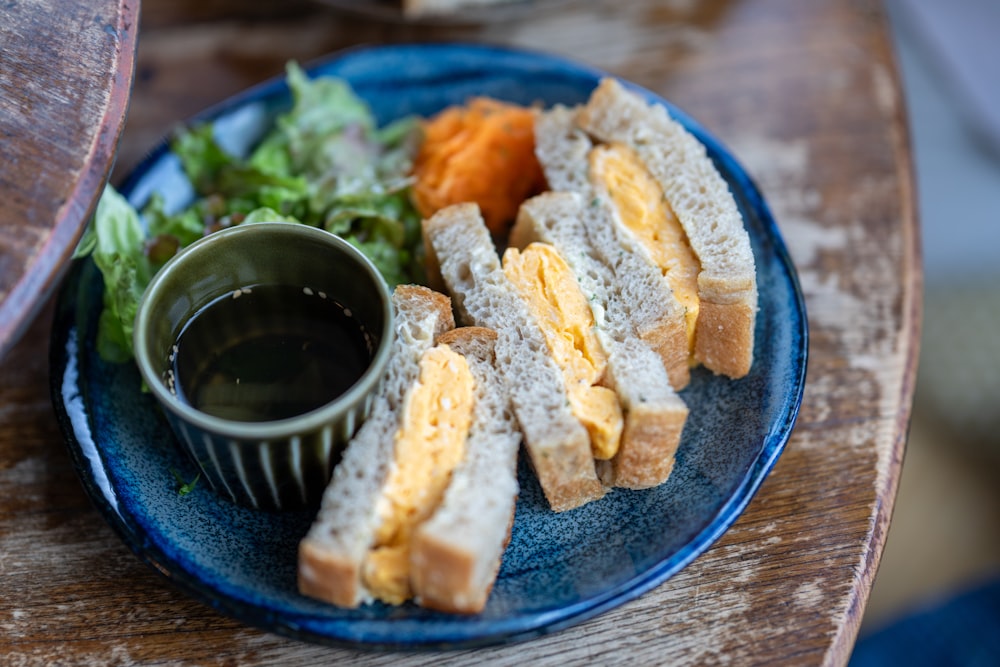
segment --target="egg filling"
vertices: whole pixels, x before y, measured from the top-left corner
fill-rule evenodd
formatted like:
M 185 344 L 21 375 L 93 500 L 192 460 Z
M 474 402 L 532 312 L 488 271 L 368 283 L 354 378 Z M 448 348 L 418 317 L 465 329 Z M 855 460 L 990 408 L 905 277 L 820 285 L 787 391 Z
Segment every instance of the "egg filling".
M 503 256 L 504 273 L 519 292 L 540 325 L 552 357 L 562 372 L 572 413 L 581 421 L 589 433 L 594 458 L 609 459 L 618 451 L 623 427 L 623 414 L 614 391 L 597 384 L 605 373 L 607 358 L 594 330 L 595 322 L 591 309 L 568 265 L 552 246 L 544 243 L 531 243 L 522 252 L 510 247 Z
M 686 234 L 658 184 L 633 149 L 623 144 L 614 143 L 595 147 L 589 155 L 590 180 L 598 189 L 606 192 L 624 225 L 639 241 L 662 272 L 678 301 L 685 309 L 685 320 L 689 349 L 693 353 L 695 328 L 699 310 L 698 279 L 700 264 L 689 244 Z
M 442 500 L 454 469 L 464 457 L 466 439 L 472 422 L 474 402 L 474 380 L 465 358 L 445 345 L 439 345 L 423 353 L 419 365 L 419 379 L 406 396 L 402 416 L 402 423 L 395 436 L 395 459 L 379 508 L 380 524 L 376 532 L 374 544 L 367 557 L 363 575 L 365 586 L 374 597 L 391 604 L 400 604 L 413 596 L 410 581 L 410 539 L 418 526 L 431 515 Z

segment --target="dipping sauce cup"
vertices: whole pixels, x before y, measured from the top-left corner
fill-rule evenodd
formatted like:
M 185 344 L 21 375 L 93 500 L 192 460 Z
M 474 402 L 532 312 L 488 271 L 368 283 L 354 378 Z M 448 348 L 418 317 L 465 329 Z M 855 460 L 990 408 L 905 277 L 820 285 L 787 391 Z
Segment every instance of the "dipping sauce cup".
M 394 317 L 389 288 L 373 264 L 347 241 L 320 229 L 294 223 L 262 222 L 228 228 L 200 239 L 173 258 L 155 275 L 141 300 L 134 330 L 135 357 L 143 379 L 161 406 L 179 442 L 215 491 L 241 505 L 268 510 L 289 510 L 317 506 L 344 445 L 367 415 L 385 371 L 394 332 Z

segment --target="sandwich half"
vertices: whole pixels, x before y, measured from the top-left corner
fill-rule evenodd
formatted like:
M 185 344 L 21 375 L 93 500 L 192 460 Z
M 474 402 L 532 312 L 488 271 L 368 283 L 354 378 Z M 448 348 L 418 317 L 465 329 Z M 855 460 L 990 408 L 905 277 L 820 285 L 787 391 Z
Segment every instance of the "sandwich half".
M 574 406 L 568 391 L 563 370 L 557 363 L 545 337 L 537 311 L 533 312 L 505 271 L 477 204 L 467 203 L 446 207 L 424 221 L 423 230 L 430 266 L 436 266 L 451 296 L 460 322 L 492 328 L 497 332 L 496 352 L 497 366 L 504 379 L 529 457 L 550 507 L 557 512 L 572 509 L 603 496 L 606 490 L 597 475 L 591 435 Z M 587 396 L 598 409 L 608 411 L 612 421 L 617 407 L 613 393 L 605 390 L 604 396 Z M 619 413 L 618 424 L 594 424 L 608 440 L 618 441 L 621 430 Z M 583 368 L 585 389 L 590 389 L 603 371 Z M 591 311 L 584 306 L 588 318 Z
M 591 138 L 576 125 L 576 110 L 559 106 L 538 115 L 535 122 L 536 152 L 552 191 L 577 193 L 585 203 L 580 212 L 582 226 L 599 260 L 608 266 L 614 276 L 621 276 L 617 288 L 628 308 L 628 319 L 633 322 L 635 334 L 658 354 L 674 388 L 678 390 L 687 385 L 690 379 L 690 350 L 685 308 L 678 300 L 670 282 L 660 268 L 651 260 L 647 251 L 614 207 L 614 203 L 608 196 L 601 196 L 604 184 L 592 184 L 589 163 L 595 145 Z
M 752 365 L 757 296 L 755 265 L 748 234 L 735 201 L 726 183 L 709 158 L 705 146 L 669 115 L 663 106 L 647 103 L 612 78 L 602 81 L 578 116 L 577 122 L 582 129 L 606 144 L 623 147 L 636 155 L 662 191 L 665 205 L 677 219 L 699 264 L 697 275 L 697 295 L 699 303 L 694 343 L 694 358 L 712 371 L 734 378 L 745 376 Z
M 579 194 L 572 192 L 548 192 L 524 202 L 509 238 L 510 246 L 504 256 L 505 270 L 512 255 L 545 252 L 563 259 L 570 273 L 562 291 L 576 291 L 579 301 L 590 308 L 592 316 L 587 322 L 606 358 L 606 375 L 602 381 L 614 395 L 623 414 L 623 429 L 616 449 L 611 456 L 596 457 L 599 477 L 606 486 L 638 489 L 661 485 L 670 474 L 689 410 L 672 387 L 664 366 L 650 345 L 636 335 L 637 321 L 634 297 L 643 298 L 641 286 L 627 282 L 640 280 L 626 271 L 618 275 L 602 260 L 587 235 L 584 220 L 585 206 Z M 552 292 L 551 277 L 537 274 L 532 275 L 536 286 Z M 589 332 L 571 331 L 577 339 Z M 558 303 L 543 303 L 546 308 L 558 307 Z
M 382 391 L 376 397 L 369 417 L 350 441 L 326 491 L 318 515 L 299 547 L 298 583 L 301 593 L 348 608 L 375 600 L 397 605 L 411 599 L 422 606 L 453 612 L 476 613 L 484 607 L 496 577 L 511 528 L 517 493 L 516 459 L 520 435 L 494 361 L 495 332 L 481 328 L 455 329 L 449 298 L 428 288 L 402 285 L 393 294 L 397 323 L 394 345 Z
M 610 251 L 636 257 L 660 271 L 663 284 L 658 302 L 661 313 L 649 312 L 638 333 L 659 351 L 676 389 L 687 383 L 676 359 L 685 352 L 690 365 L 702 364 L 716 373 L 736 379 L 747 374 L 752 364 L 757 300 L 755 264 L 747 232 L 734 199 L 725 182 L 712 163 L 703 144 L 667 114 L 661 105 L 649 104 L 613 79 L 603 79 L 586 104 L 577 109 L 557 108 L 539 115 L 536 125 L 536 151 L 552 190 L 568 189 L 582 194 L 594 209 L 588 219 L 588 232 L 609 263 L 618 268 Z M 653 339 L 646 331 L 656 331 L 656 322 L 673 337 Z M 678 322 L 685 332 L 686 350 L 676 348 Z

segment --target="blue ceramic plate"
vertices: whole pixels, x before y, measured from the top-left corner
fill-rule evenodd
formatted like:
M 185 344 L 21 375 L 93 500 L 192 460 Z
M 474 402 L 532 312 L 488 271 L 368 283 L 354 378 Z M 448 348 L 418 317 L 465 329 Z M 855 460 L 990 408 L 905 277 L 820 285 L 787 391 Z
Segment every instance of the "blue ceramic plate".
M 142 392 L 136 367 L 104 363 L 94 352 L 103 281 L 90 260 L 76 264 L 61 296 L 52 341 L 52 393 L 70 451 L 84 485 L 101 512 L 136 554 L 190 595 L 246 623 L 287 636 L 324 643 L 385 648 L 464 647 L 527 639 L 574 624 L 636 597 L 667 579 L 704 551 L 734 522 L 774 465 L 788 439 L 800 406 L 806 367 L 807 333 L 804 307 L 794 271 L 772 217 L 752 181 L 725 149 L 688 117 L 671 109 L 705 144 L 732 189 L 749 229 L 757 264 L 760 293 L 754 366 L 748 377 L 735 382 L 697 370 L 683 396 L 691 410 L 672 476 L 663 486 L 645 491 L 616 490 L 597 502 L 563 514 L 550 513 L 535 481 L 524 465 L 512 538 L 488 606 L 481 615 L 449 616 L 412 606 L 390 607 L 377 604 L 346 611 L 301 596 L 296 589 L 296 550 L 313 517 L 308 513 L 276 515 L 238 508 L 199 484 L 191 494 L 179 496 L 175 472 L 189 480 L 195 472 L 181 454 L 151 396 Z M 537 53 L 466 45 L 425 45 L 362 49 L 339 54 L 310 68 L 311 74 L 344 77 L 371 105 L 381 124 L 405 114 L 427 115 L 478 94 L 524 103 L 583 103 L 601 76 L 601 72 Z M 290 101 L 282 79 L 252 89 L 207 112 L 231 150 L 246 150 Z M 164 144 L 147 159 L 121 189 L 134 205 L 141 205 L 154 190 L 164 194 L 169 206 L 183 204 L 193 195 L 177 161 Z M 667 103 L 640 89 L 649 99 Z

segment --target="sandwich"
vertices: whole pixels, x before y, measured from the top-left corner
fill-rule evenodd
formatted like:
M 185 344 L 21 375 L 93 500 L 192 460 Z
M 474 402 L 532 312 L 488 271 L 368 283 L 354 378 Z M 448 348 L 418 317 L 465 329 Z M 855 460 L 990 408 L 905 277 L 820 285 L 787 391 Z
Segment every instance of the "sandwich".
M 649 287 L 640 283 L 642 276 L 628 272 L 632 266 L 625 262 L 616 274 L 590 241 L 586 230 L 587 210 L 582 198 L 575 192 L 548 192 L 524 202 L 509 237 L 509 246 L 503 257 L 504 270 L 510 272 L 511 260 L 519 256 L 541 253 L 559 258 L 567 267 L 554 280 L 536 281 L 535 288 L 557 281 L 563 293 L 573 293 L 591 309 L 591 318 L 577 318 L 577 332 L 581 322 L 588 324 L 607 360 L 602 381 L 613 395 L 623 414 L 623 430 L 614 456 L 595 456 L 598 475 L 605 486 L 641 489 L 663 484 L 670 474 L 689 410 L 672 386 L 670 379 L 655 350 L 638 335 L 637 329 L 644 320 L 644 305 L 651 299 Z M 522 294 L 533 288 L 522 278 L 517 288 Z
M 624 288 L 643 286 L 634 296 L 646 295 L 637 314 L 637 334 L 659 354 L 676 390 L 689 382 L 689 368 L 701 364 L 712 371 L 735 379 L 747 375 L 752 364 L 757 298 L 755 265 L 747 231 L 733 196 L 707 154 L 705 146 L 669 115 L 664 107 L 648 103 L 610 77 L 601 81 L 586 104 L 577 108 L 556 107 L 537 116 L 535 127 L 536 153 L 551 189 L 576 192 L 586 201 L 587 231 L 603 260 L 618 274 L 631 275 Z
M 543 241 L 506 249 L 502 263 L 477 205 L 469 203 L 446 207 L 423 222 L 428 253 L 453 299 L 460 321 L 497 330 L 497 361 L 523 434 L 526 450 L 551 509 L 565 511 L 602 497 L 609 487 L 647 488 L 663 482 L 670 472 L 688 410 L 672 388 L 662 364 L 649 347 L 633 335 L 630 325 L 608 323 L 626 310 L 607 267 L 594 258 L 587 264 L 580 256 L 589 252 L 566 234 L 552 233 Z M 573 193 L 549 193 L 523 203 L 512 239 L 532 236 L 530 229 L 579 226 L 580 198 Z
M 495 363 L 496 332 L 480 327 L 455 328 L 449 298 L 422 286 L 400 285 L 393 294 L 397 325 L 393 349 L 381 392 L 375 396 L 370 415 L 347 446 L 323 498 L 317 517 L 299 546 L 298 585 L 302 593 L 349 609 L 374 600 L 397 605 L 411 599 L 420 606 L 456 613 L 475 613 L 484 609 L 510 536 L 517 493 L 516 464 L 520 435 Z
M 422 222 L 429 264 L 436 267 L 451 296 L 455 311 L 461 323 L 491 328 L 498 334 L 495 349 L 498 369 L 504 380 L 512 407 L 519 423 L 528 455 L 550 507 L 556 512 L 571 509 L 604 496 L 605 488 L 598 477 L 587 429 L 571 408 L 562 373 L 549 349 L 538 321 L 504 272 L 496 249 L 478 206 L 472 202 L 447 206 Z
M 586 204 L 581 210 L 581 222 L 586 243 L 592 247 L 599 261 L 608 266 L 612 276 L 623 276 L 618 285 L 623 301 L 631 305 L 630 319 L 634 322 L 634 333 L 657 353 L 675 389 L 681 390 L 690 380 L 689 349 L 684 310 L 663 273 L 650 259 L 612 209 L 610 198 L 600 198 L 590 180 L 589 159 L 594 146 L 592 139 L 575 124 L 576 110 L 558 106 L 537 116 L 535 126 L 536 152 L 552 191 L 576 193 Z

